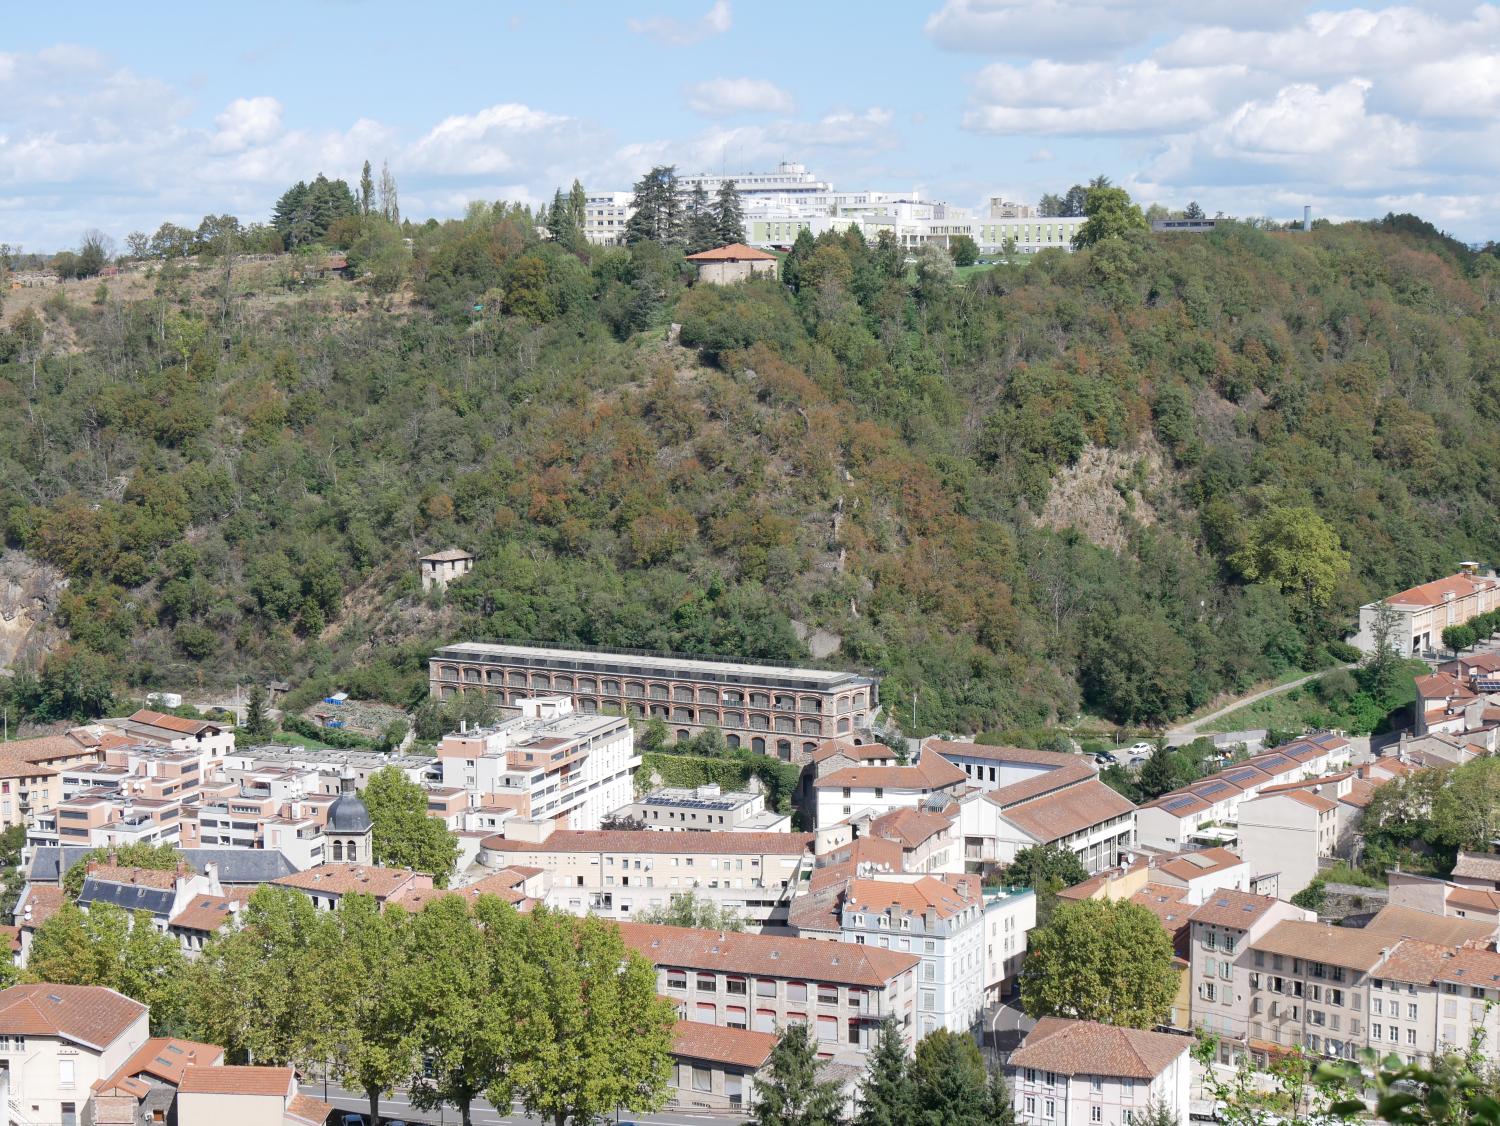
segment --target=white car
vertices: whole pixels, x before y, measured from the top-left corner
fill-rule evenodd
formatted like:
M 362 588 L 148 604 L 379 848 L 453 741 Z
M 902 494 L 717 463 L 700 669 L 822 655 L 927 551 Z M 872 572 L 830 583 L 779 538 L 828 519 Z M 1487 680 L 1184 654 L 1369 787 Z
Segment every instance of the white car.
M 1130 746 L 1128 750 L 1131 755 L 1145 754 L 1150 755 L 1154 750 L 1154 744 L 1144 741 L 1137 741 Z

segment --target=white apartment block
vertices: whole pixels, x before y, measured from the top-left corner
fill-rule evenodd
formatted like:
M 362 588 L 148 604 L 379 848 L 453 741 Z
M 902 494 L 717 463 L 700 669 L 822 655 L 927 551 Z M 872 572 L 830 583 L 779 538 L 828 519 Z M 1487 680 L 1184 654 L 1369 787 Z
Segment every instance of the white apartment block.
M 816 824 L 820 829 L 860 816 L 878 817 L 895 810 L 924 808 L 935 796 L 954 794 L 964 781 L 963 772 L 936 752 L 920 749 L 915 758 L 903 765 L 898 762 L 893 752 L 879 744 L 867 744 L 858 748 L 842 749 L 836 757 L 822 759 L 814 764 L 815 779 L 812 783 Z M 868 765 L 872 755 L 885 752 L 881 760 L 892 765 Z
M 1035 893 L 1033 889 L 995 888 L 982 888 L 984 900 L 984 927 L 985 993 L 987 1002 L 995 1002 L 1012 995 L 1018 987 L 1020 972 L 1027 948 L 1027 936 L 1037 921 Z
M 94 1083 L 110 1078 L 149 1037 L 149 1011 L 145 1005 L 103 987 L 42 984 L 17 985 L 0 992 L 0 1094 L 9 1121 L 28 1126 L 76 1126 L 91 1119 Z
M 754 789 L 725 792 L 716 783 L 694 787 L 658 787 L 617 811 L 617 815 L 641 821 L 646 828 L 657 831 L 729 831 L 790 832 L 791 816 L 767 809 L 765 795 L 753 777 Z
M 1047 1017 L 1041 1019 L 1011 1056 L 1007 1068 L 1018 1122 L 1028 1126 L 1131 1126 L 1144 1120 L 1149 1106 L 1164 1106 L 1181 1126 L 1188 1123 L 1191 1038 L 1172 1034 L 1116 1027 L 1093 1022 Z
M 1258 885 L 1281 898 L 1289 898 L 1306 888 L 1318 874 L 1320 858 L 1333 857 L 1339 838 L 1339 802 L 1301 787 L 1277 790 L 1240 803 L 1238 818 L 1239 850 L 1249 864 Z
M 463 731 L 446 736 L 437 748 L 443 786 L 461 788 L 478 797 L 478 804 L 509 808 L 520 818 L 555 821 L 560 827 L 596 830 L 605 816 L 629 802 L 633 794 L 633 772 L 640 764 L 630 723 L 623 717 L 575 713 L 571 696 L 546 696 L 519 699 L 520 715 L 489 728 Z
M 540 868 L 546 875 L 546 904 L 580 916 L 591 912 L 608 918 L 629 919 L 646 909 L 666 907 L 673 898 L 689 893 L 734 912 L 752 926 L 785 923 L 789 902 L 811 870 L 813 837 L 809 834 L 737 832 L 666 833 L 649 831 L 599 831 L 549 830 L 549 824 L 505 822 L 507 833 L 525 833 L 525 839 L 501 834 L 483 839 L 479 863 L 492 868 L 519 867 Z
M 841 917 L 842 942 L 918 955 L 916 1020 L 918 1039 L 939 1028 L 961 1033 L 970 1030 L 982 1013 L 986 983 L 984 906 L 977 877 L 902 876 L 893 874 L 874 879 L 853 878 L 844 895 Z

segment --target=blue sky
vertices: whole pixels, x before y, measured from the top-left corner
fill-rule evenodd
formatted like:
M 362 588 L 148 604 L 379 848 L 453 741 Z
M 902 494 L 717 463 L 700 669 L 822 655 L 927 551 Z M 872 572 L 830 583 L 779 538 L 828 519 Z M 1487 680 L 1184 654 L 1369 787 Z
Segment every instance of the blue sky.
M 12 8 L 0 39 L 0 240 L 39 250 L 75 245 L 82 230 L 96 226 L 115 236 L 224 211 L 259 220 L 286 185 L 321 171 L 354 179 L 364 158 L 391 163 L 407 216 L 458 215 L 468 199 L 542 199 L 577 175 L 590 187 L 625 188 L 652 163 L 675 163 L 683 170 L 768 168 L 781 158 L 798 160 L 839 186 L 910 190 L 974 207 L 991 194 L 1028 200 L 1104 171 L 1142 200 L 1242 215 L 1299 216 L 1303 202 L 1336 219 L 1412 209 L 1469 241 L 1500 237 L 1500 6 L 1456 3 L 1356 7 L 1269 0 L 907 0 L 854 4 L 734 0 L 396 4 L 346 1 L 244 6 L 77 4 Z

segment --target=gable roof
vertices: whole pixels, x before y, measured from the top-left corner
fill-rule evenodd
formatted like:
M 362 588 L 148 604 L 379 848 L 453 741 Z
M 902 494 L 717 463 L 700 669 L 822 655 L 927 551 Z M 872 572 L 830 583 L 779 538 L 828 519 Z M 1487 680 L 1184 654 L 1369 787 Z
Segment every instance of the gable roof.
M 128 722 L 143 726 L 185 735 L 198 735 L 207 731 L 217 731 L 221 729 L 220 725 L 201 720 L 194 720 L 144 709 L 140 709 L 128 717 Z
M 686 261 L 699 262 L 726 261 L 777 261 L 775 256 L 740 243 L 733 243 L 684 257 Z
M 174 1038 L 154 1037 L 147 1040 L 110 1078 L 96 1082 L 95 1090 L 107 1090 L 123 1084 L 127 1080 L 140 1075 L 147 1075 L 174 1086 L 180 1086 L 183 1075 L 188 1067 L 198 1065 L 214 1066 L 222 1062 L 224 1050 L 216 1045 Z
M 426 884 L 424 880 L 418 880 L 418 874 L 408 869 L 397 869 L 351 863 L 326 863 L 280 878 L 275 883 L 309 892 L 317 892 L 332 896 L 347 894 L 367 894 L 379 899 L 387 898 L 414 881 Z
M 873 947 L 818 940 L 633 923 L 617 923 L 623 941 L 657 966 L 724 971 L 832 982 L 877 988 L 917 965 L 920 960 L 916 955 Z
M 673 1029 L 673 1055 L 754 1070 L 758 1069 L 766 1063 L 777 1041 L 775 1034 L 712 1025 L 680 1019 Z
M 1460 573 L 1410 588 L 1392 595 L 1385 600 L 1388 604 L 1421 607 L 1435 606 L 1444 602 L 1446 596 L 1461 597 L 1494 587 L 1495 580 Z
M 1280 901 L 1273 897 L 1228 889 L 1221 889 L 1210 894 L 1204 902 L 1192 912 L 1191 921 L 1237 929 L 1246 930 Z
M 1500 882 L 1500 855 L 1461 850 L 1452 873 L 1454 877 Z
M 983 759 L 995 761 L 1059 768 L 1070 763 L 1080 761 L 1077 756 L 1061 752 L 1034 750 L 1006 745 L 995 745 L 930 738 L 922 742 L 923 749 L 936 751 L 940 755 Z
M 206 1066 L 199 1064 L 185 1070 L 179 1090 L 184 1093 L 239 1094 L 290 1097 L 295 1091 L 295 1071 L 290 1067 L 237 1065 L 231 1066 Z
M 1485 941 L 1496 932 L 1494 924 L 1480 920 L 1435 914 L 1405 906 L 1388 904 L 1372 917 L 1363 928 L 1367 932 L 1418 939 L 1457 947 L 1468 941 Z
M 1003 809 L 1001 816 L 1039 842 L 1045 843 L 1062 838 L 1093 825 L 1134 811 L 1134 804 L 1114 790 L 1091 775 L 1087 781 Z
M 191 902 L 169 921 L 169 927 L 211 934 L 215 933 L 233 917 L 237 908 L 237 901 L 229 897 L 209 895 L 194 896 Z
M 979 902 L 977 877 L 950 877 L 959 887 L 933 876 L 924 876 L 912 882 L 895 880 L 855 879 L 851 881 L 845 902 L 848 908 L 880 913 L 893 908 L 897 914 L 908 913 L 921 916 L 930 910 L 940 918 L 947 918 L 957 914 Z
M 923 754 L 908 765 L 848 767 L 837 770 L 817 779 L 813 784 L 815 789 L 855 788 L 881 787 L 895 789 L 938 789 L 963 783 L 967 779 L 962 769 L 937 754 Z
M 101 1052 L 148 1011 L 147 1006 L 113 990 L 102 987 L 37 983 L 13 986 L 0 992 L 0 1034 L 51 1036 L 62 1038 Z
M 1036 1025 L 1008 1061 L 1012 1067 L 1032 1067 L 1070 1076 L 1082 1074 L 1152 1080 L 1188 1052 L 1193 1042 L 1187 1037 L 1055 1017 L 1043 1017 Z
M 871 833 L 882 838 L 898 842 L 905 848 L 916 848 L 928 840 L 947 831 L 954 824 L 950 818 L 908 807 L 902 807 L 888 812 L 872 820 L 870 824 Z
M 1368 972 L 1376 966 L 1397 940 L 1390 935 L 1347 928 L 1334 928 L 1315 922 L 1288 920 L 1279 923 L 1251 944 L 1253 949 L 1311 961 L 1318 961 Z
M 196 871 L 205 873 L 207 864 L 217 865 L 221 885 L 242 884 L 258 886 L 295 873 L 297 869 L 280 849 L 214 848 L 179 849 L 179 855 Z M 35 883 L 58 884 L 62 875 L 84 856 L 95 851 L 91 846 L 38 846 L 34 851 L 28 878 Z

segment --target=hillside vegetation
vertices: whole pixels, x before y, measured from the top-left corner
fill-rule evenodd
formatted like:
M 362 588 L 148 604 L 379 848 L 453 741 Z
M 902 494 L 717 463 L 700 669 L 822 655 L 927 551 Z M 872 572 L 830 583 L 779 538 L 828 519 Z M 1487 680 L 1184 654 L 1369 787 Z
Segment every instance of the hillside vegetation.
M 882 670 L 886 704 L 916 730 L 979 730 L 1051 723 L 1084 709 L 1120 723 L 1157 723 L 1287 670 L 1332 665 L 1358 603 L 1473 559 L 1500 559 L 1493 453 L 1500 444 L 1500 258 L 1470 254 L 1416 224 L 1346 225 L 1290 235 L 1233 224 L 1205 237 L 1130 235 L 956 278 L 943 256 L 922 257 L 911 275 L 898 249 L 849 237 L 799 243 L 780 283 L 689 288 L 680 252 L 655 245 L 574 251 L 537 239 L 528 214 L 497 204 L 447 224 L 407 225 L 411 260 L 389 236 L 368 240 L 388 270 L 359 283 L 307 283 L 285 267 L 155 266 L 143 298 L 76 286 L 7 315 L 0 354 L 0 511 L 8 544 L 68 576 L 56 613 L 70 640 L 38 667 L 21 667 L 5 689 L 11 708 L 37 719 L 98 714 L 120 689 L 230 685 L 266 675 L 410 706 L 425 694 L 425 657 L 432 645 L 466 638 L 527 639 L 805 661 L 804 632 L 821 628 L 842 640 L 830 662 Z M 476 571 L 441 597 L 420 594 L 414 558 L 454 544 L 479 553 Z

